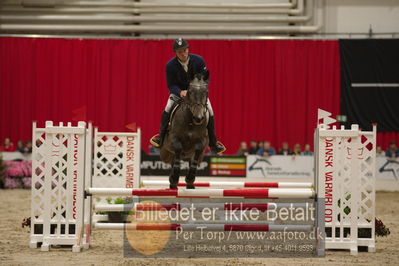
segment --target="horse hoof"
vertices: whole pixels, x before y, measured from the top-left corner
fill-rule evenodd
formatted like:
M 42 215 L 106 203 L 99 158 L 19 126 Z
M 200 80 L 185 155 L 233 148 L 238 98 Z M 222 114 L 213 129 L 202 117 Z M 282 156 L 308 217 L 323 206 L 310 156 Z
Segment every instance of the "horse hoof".
M 170 189 L 177 189 L 177 187 L 178 189 L 177 184 L 170 184 Z
M 189 184 L 191 183 L 187 183 L 186 186 L 187 189 L 195 189 L 195 185 L 193 183 Z

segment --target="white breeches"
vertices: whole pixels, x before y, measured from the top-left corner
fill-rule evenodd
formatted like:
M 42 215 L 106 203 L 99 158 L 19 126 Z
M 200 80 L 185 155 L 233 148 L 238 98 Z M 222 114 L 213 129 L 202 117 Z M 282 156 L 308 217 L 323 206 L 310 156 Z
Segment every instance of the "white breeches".
M 165 112 L 170 113 L 172 110 L 173 104 L 174 106 L 175 101 L 177 101 L 181 98 L 173 94 L 170 94 L 166 105 L 165 108 Z M 214 116 L 214 115 L 211 103 L 208 97 L 207 102 L 207 106 L 209 113 L 210 116 Z

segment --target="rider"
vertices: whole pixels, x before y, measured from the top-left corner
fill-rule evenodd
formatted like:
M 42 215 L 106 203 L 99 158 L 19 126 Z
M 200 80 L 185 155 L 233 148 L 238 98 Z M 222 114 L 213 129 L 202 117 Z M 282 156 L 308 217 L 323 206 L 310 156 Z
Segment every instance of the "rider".
M 189 83 L 193 78 L 195 74 L 206 71 L 206 67 L 204 59 L 198 55 L 189 53 L 189 45 L 187 41 L 181 38 L 177 38 L 173 43 L 173 49 L 176 56 L 170 60 L 166 65 L 166 75 L 167 83 L 170 93 L 165 109 L 162 114 L 160 130 L 160 134 L 157 134 L 151 138 L 150 143 L 157 148 L 161 147 L 166 134 L 170 118 L 170 114 L 176 101 L 186 96 Z M 226 150 L 225 146 L 222 143 L 218 142 L 215 133 L 215 123 L 213 110 L 209 99 L 208 97 L 207 106 L 210 116 L 208 126 L 207 126 L 209 138 L 209 146 L 214 153 L 220 154 Z

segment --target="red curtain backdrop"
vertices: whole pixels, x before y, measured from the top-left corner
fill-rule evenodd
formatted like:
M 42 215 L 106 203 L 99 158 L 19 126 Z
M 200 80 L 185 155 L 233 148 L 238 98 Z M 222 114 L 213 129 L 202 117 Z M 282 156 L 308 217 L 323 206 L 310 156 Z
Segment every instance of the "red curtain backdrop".
M 120 40 L 9 38 L 0 38 L 0 140 L 10 136 L 13 141 L 31 138 L 32 121 L 36 120 L 41 128 L 46 120 L 66 122 L 79 119 L 90 120 L 102 131 L 129 131 L 124 127 L 131 122 L 142 128 L 143 136 L 142 144 L 144 150 L 148 150 L 148 139 L 158 131 L 161 113 L 166 103 L 168 92 L 165 79 L 165 63 L 173 57 L 172 40 Z M 270 140 L 275 148 L 279 148 L 282 141 L 288 141 L 291 147 L 296 143 L 313 143 L 313 131 L 316 123 L 317 107 L 339 115 L 340 71 L 338 41 L 301 40 L 189 40 L 191 52 L 203 56 L 211 73 L 210 96 L 215 113 L 218 138 L 227 145 L 229 155 L 235 153 L 241 141 L 258 140 Z

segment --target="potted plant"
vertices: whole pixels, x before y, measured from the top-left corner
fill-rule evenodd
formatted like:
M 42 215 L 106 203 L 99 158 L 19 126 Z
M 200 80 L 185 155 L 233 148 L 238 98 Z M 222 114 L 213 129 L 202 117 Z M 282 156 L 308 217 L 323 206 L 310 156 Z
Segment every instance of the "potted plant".
M 128 216 L 130 212 L 128 211 L 110 211 L 105 213 L 109 214 L 108 215 L 108 218 L 109 222 L 116 223 L 122 223 L 126 221 L 126 217 Z M 129 204 L 133 202 L 134 201 L 130 198 L 116 198 L 114 199 L 110 198 L 105 199 L 107 200 L 108 204 Z

